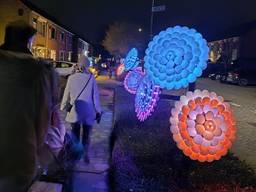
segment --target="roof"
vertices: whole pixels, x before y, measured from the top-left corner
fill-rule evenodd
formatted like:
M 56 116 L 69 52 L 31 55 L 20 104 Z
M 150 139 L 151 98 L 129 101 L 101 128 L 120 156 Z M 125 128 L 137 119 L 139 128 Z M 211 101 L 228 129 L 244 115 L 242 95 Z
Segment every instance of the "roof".
M 51 15 L 50 15 L 45 11 L 39 8 L 29 1 L 27 0 L 20 0 L 21 2 L 33 11 L 34 11 L 39 14 L 46 18 L 47 19 L 63 28 L 68 31 L 72 33 L 77 36 L 77 37 L 90 44 L 92 43 L 86 39 L 82 37 L 78 34 L 72 31 L 72 29 L 70 27 L 66 26 L 62 23 L 56 18 Z

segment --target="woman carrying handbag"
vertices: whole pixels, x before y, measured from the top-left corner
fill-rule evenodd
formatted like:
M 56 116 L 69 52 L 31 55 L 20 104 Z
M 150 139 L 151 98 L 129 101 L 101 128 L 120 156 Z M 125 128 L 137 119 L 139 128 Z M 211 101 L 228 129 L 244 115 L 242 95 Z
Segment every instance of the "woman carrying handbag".
M 99 93 L 95 78 L 89 70 L 90 63 L 89 59 L 85 56 L 81 56 L 77 65 L 76 72 L 69 76 L 64 93 L 61 105 L 61 110 L 67 110 L 66 121 L 71 123 L 72 131 L 72 135 L 79 143 L 80 139 L 80 130 L 82 126 L 83 131 L 82 138 L 82 142 L 84 149 L 84 162 L 89 164 L 88 149 L 90 141 L 90 135 L 95 119 L 99 124 L 101 116 L 101 109 L 99 97 Z

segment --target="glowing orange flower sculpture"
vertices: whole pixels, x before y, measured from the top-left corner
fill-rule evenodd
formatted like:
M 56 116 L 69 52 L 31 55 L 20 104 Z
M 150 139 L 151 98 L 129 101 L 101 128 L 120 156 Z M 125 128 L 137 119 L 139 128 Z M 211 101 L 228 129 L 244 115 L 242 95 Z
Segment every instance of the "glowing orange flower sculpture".
M 123 63 L 122 63 L 117 67 L 116 71 L 116 75 L 119 76 L 123 74 L 125 70 L 125 67 Z
M 235 138 L 236 129 L 235 126 L 235 121 L 229 104 L 224 102 L 223 98 L 215 94 L 217 93 L 197 90 L 194 92 L 187 92 L 186 96 L 181 96 L 180 101 L 175 102 L 175 108 L 172 109 L 172 115 L 170 119 L 171 127 L 171 131 L 173 134 L 173 139 L 177 144 L 178 148 L 182 150 L 184 154 L 194 160 L 197 160 L 201 162 L 219 160 L 222 156 L 226 155 L 232 144 Z

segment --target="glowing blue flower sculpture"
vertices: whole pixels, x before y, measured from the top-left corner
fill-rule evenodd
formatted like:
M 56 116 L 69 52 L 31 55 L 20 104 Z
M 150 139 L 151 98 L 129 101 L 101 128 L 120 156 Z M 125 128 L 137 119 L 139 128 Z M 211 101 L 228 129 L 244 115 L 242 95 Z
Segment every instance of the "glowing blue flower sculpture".
M 137 67 L 139 63 L 138 54 L 138 52 L 136 48 L 132 48 L 128 53 L 125 59 L 125 63 L 124 61 L 125 67 L 125 71 L 128 71 L 133 69 Z
M 145 76 L 142 80 L 137 90 L 135 100 L 135 110 L 137 114 L 137 118 L 141 121 L 143 121 L 147 119 L 151 114 L 153 112 L 157 102 L 159 100 L 160 88 L 159 86 L 155 86 L 152 82 L 148 77 L 149 76 Z
M 207 62 L 209 49 L 206 41 L 201 34 L 194 29 L 190 29 L 186 27 L 175 26 L 177 27 L 171 27 L 155 36 L 151 42 L 150 42 L 146 51 L 145 62 L 145 68 L 150 78 L 154 83 L 162 88 L 170 90 L 171 89 L 178 89 L 187 87 L 189 83 L 195 82 L 197 77 L 201 76 L 202 72 L 207 66 Z
M 145 74 L 143 73 L 145 72 L 143 72 L 141 67 L 138 67 L 128 73 L 125 78 L 124 81 L 124 86 L 127 91 L 132 94 L 136 94 L 137 89 L 139 85 Z

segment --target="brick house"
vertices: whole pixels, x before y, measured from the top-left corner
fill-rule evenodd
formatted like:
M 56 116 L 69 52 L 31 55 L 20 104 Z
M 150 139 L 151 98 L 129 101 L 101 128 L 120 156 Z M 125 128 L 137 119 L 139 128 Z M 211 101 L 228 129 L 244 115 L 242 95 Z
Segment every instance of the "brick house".
M 0 44 L 4 43 L 4 36 L 5 28 L 8 23 L 12 21 L 18 20 L 22 20 L 28 23 L 36 29 L 37 29 L 37 33 L 34 38 L 32 51 L 35 56 L 50 59 L 57 60 L 72 61 L 76 62 L 78 57 L 85 52 L 88 48 L 89 44 L 84 40 L 73 33 L 71 31 L 51 17 L 46 13 L 40 10 L 27 1 L 25 0 L 6 0 L 0 3 Z

